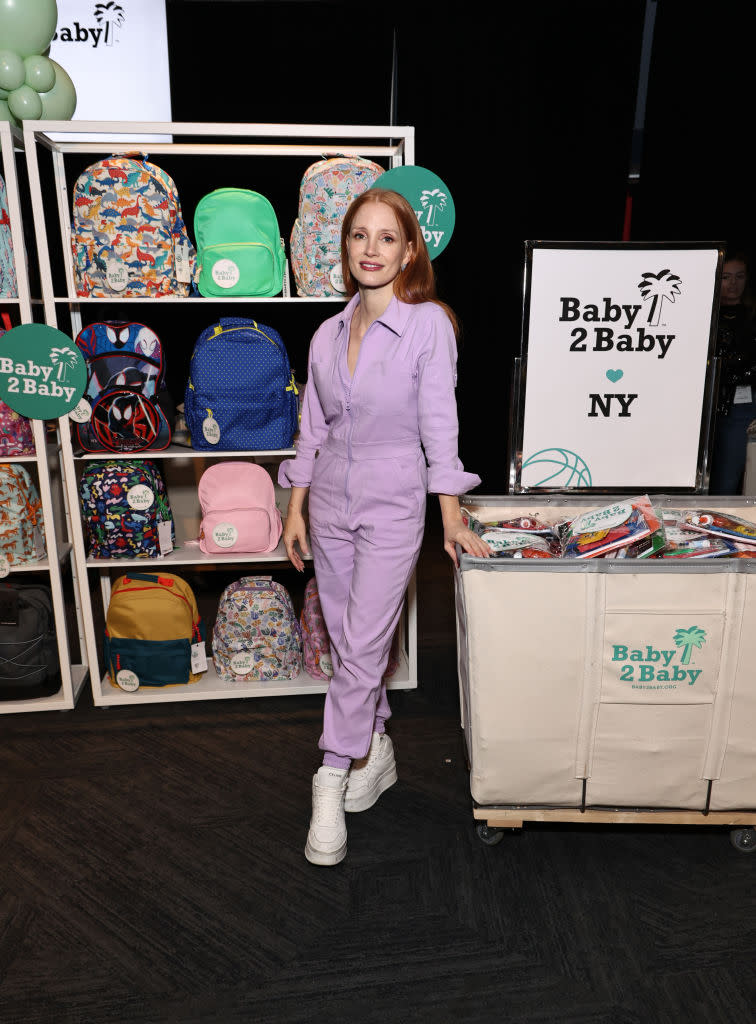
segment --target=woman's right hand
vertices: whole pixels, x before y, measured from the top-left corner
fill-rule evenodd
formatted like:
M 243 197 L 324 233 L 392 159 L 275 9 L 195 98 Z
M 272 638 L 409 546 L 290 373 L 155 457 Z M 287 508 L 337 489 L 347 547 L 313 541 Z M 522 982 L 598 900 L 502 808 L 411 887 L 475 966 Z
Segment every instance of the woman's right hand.
M 305 520 L 301 511 L 289 509 L 287 513 L 283 529 L 282 538 L 289 559 L 298 572 L 302 572 L 304 568 L 304 562 L 294 544 L 298 544 L 300 550 L 305 556 L 309 556 L 310 552 L 307 546 Z

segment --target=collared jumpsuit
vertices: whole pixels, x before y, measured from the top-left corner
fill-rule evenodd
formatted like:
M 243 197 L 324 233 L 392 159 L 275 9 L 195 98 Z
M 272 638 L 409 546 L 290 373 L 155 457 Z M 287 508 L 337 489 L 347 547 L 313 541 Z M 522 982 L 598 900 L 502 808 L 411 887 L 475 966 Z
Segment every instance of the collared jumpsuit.
M 347 357 L 351 320 L 360 298 L 356 294 L 342 312 L 324 322 L 312 338 L 296 458 L 281 462 L 278 479 L 281 486 L 309 486 L 310 538 L 321 606 L 330 639 L 334 672 L 326 696 L 320 748 L 340 758 L 360 759 L 367 754 L 374 729 L 380 732 L 390 713 L 383 677 L 402 606 L 403 598 L 418 557 L 424 531 L 426 492 L 460 495 L 481 483 L 478 476 L 465 472 L 457 455 L 458 427 L 455 395 L 457 351 L 453 328 L 443 309 L 434 303 L 406 304 L 393 297 L 384 314 L 370 325 L 363 336 L 353 377 L 348 372 Z

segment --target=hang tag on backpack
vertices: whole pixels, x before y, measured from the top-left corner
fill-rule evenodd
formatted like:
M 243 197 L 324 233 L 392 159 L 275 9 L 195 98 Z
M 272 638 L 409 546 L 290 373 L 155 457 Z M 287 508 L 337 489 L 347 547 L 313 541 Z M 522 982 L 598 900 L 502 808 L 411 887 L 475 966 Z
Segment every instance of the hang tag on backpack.
M 7 577 L 10 573 L 10 564 L 8 558 L 5 556 L 0 556 L 0 579 Z
M 209 444 L 216 445 L 220 442 L 220 427 L 218 423 L 212 416 L 208 416 L 203 420 L 202 427 L 203 435 L 205 439 Z
M 174 244 L 174 261 L 176 276 L 176 280 L 180 283 L 189 283 L 191 279 L 190 256 L 189 244 L 187 240 L 183 240 Z
M 191 647 L 191 669 L 194 674 L 199 674 L 207 671 L 208 666 L 205 642 L 196 642 Z
M 121 689 L 127 692 L 134 692 L 138 689 L 140 684 L 138 676 L 133 671 L 126 669 L 121 669 L 116 674 L 116 683 Z
M 45 557 L 46 553 L 46 548 L 43 534 L 39 526 L 35 526 L 33 532 L 33 540 L 36 559 L 41 559 Z
M 85 423 L 90 422 L 92 415 L 92 407 L 88 400 L 83 397 L 72 411 L 69 412 L 69 418 L 76 423 Z
M 173 550 L 172 529 L 172 522 L 168 520 L 158 522 L 158 542 L 161 555 L 167 555 Z
M 107 264 L 106 279 L 109 286 L 114 292 L 119 292 L 124 290 L 127 286 L 129 282 L 127 267 L 122 262 L 115 260 L 109 260 Z

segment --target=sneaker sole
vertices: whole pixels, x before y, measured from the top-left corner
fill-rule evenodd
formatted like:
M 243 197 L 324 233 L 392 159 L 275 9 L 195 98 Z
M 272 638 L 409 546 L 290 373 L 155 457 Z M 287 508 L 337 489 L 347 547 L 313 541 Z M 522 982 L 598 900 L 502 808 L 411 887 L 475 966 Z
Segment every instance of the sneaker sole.
M 338 850 L 329 852 L 318 850 L 312 847 L 308 841 L 305 848 L 305 857 L 310 863 L 321 866 L 332 866 L 339 863 L 346 857 L 347 847 L 346 841 Z
M 348 785 L 344 806 L 344 811 L 353 813 L 366 810 L 373 806 L 381 795 L 398 780 L 396 765 L 392 765 L 384 774 L 377 779 L 374 787 L 361 796 L 350 798 L 348 792 Z

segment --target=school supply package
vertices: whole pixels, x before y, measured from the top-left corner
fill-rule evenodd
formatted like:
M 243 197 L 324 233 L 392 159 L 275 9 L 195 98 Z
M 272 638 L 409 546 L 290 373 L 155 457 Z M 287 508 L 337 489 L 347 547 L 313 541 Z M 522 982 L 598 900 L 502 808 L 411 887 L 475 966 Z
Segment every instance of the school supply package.
M 37 486 L 23 464 L 0 463 L 0 557 L 5 558 L 10 565 L 14 565 L 37 561 L 46 555 L 45 530 L 42 512 L 42 505 Z
M 40 584 L 12 584 L 3 581 L 0 585 L 0 701 L 23 700 L 53 695 L 60 689 L 61 680 L 52 600 L 50 587 Z
M 286 258 L 283 240 L 280 235 L 277 217 L 269 200 L 258 192 L 239 188 L 220 188 L 204 196 L 197 205 L 194 216 L 194 231 L 198 253 L 198 273 L 197 286 L 201 296 L 274 296 L 282 290 Z
M 76 294 L 83 297 L 189 295 L 195 274 L 195 250 L 188 236 L 175 183 L 164 170 L 144 158 L 112 156 L 90 166 L 78 177 L 73 190 L 72 233 L 71 240 Z
M 152 558 L 169 553 L 175 543 L 175 529 L 163 477 L 156 463 L 150 460 L 111 460 L 87 462 L 80 483 L 80 500 L 88 557 L 100 559 L 113 558 Z
M 299 625 L 288 590 L 268 576 L 245 577 L 226 587 L 221 596 L 213 632 L 212 647 L 214 666 L 219 677 L 227 681 L 241 682 L 292 679 L 300 673 L 302 665 L 302 655 Z
M 75 440 L 84 451 L 123 453 L 165 449 L 171 441 L 174 406 L 165 384 L 164 350 L 160 340 L 153 330 L 141 323 L 121 321 L 104 321 L 91 324 L 81 330 L 75 340 L 86 361 L 88 375 L 84 398 L 91 408 L 90 419 L 74 424 Z
M 142 686 L 162 686 L 195 682 L 206 668 L 205 628 L 199 613 L 194 593 L 186 581 L 170 573 L 151 574 L 136 572 L 120 577 L 113 586 L 107 611 L 104 641 L 104 659 L 112 685 L 131 692 Z
M 264 553 L 276 548 L 282 532 L 281 515 L 276 505 L 274 484 L 270 475 L 262 466 L 249 462 L 225 461 L 208 467 L 200 478 L 198 489 L 201 517 L 199 545 L 203 552 L 216 554 L 243 553 Z
M 290 258 L 298 296 L 332 296 L 345 294 L 341 264 L 341 232 L 344 216 L 350 202 L 372 186 L 385 170 L 377 164 L 360 157 L 338 156 L 317 161 L 307 168 L 301 180 L 297 215 L 290 237 Z
M 184 413 L 193 448 L 200 450 L 277 450 L 290 447 L 298 426 L 298 391 L 285 345 L 280 335 L 274 328 L 248 318 L 223 318 L 202 331 L 194 346 L 184 400 Z

